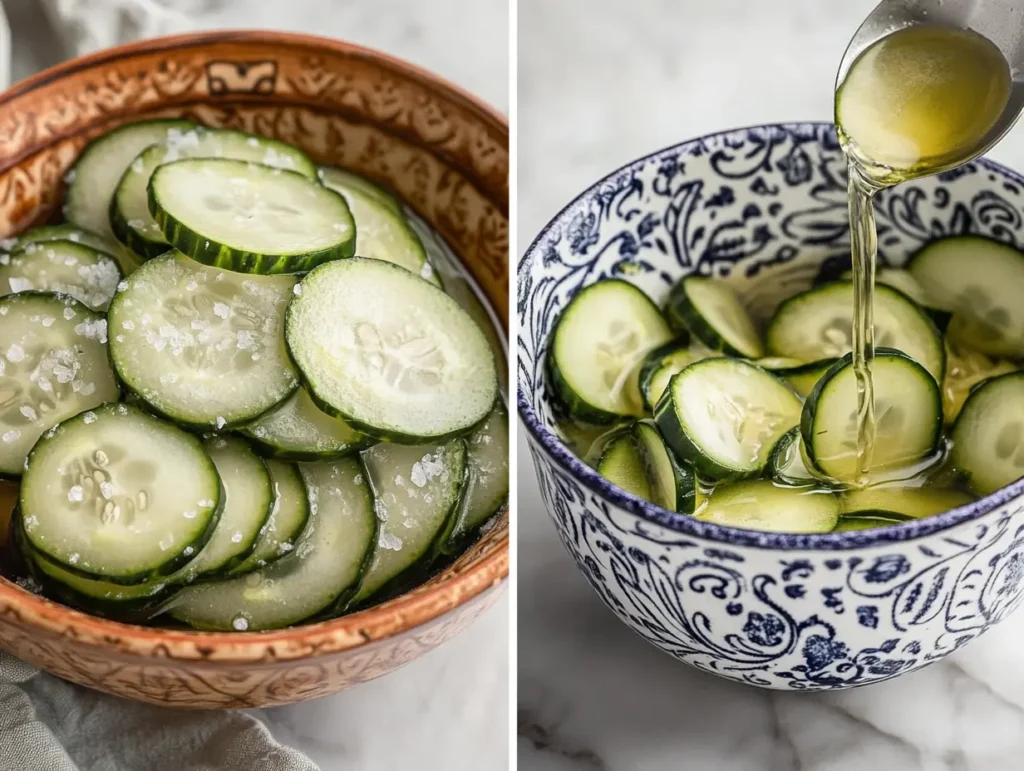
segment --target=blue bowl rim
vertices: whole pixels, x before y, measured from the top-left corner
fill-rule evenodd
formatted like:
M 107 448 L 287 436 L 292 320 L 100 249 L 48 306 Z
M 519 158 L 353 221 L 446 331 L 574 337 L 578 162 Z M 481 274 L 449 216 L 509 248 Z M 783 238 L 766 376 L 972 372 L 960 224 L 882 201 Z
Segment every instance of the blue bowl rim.
M 517 387 L 517 402 L 520 418 L 531 436 L 561 468 L 592 492 L 641 519 L 675 532 L 722 544 L 771 550 L 809 550 L 840 551 L 909 541 L 928 536 L 984 516 L 1024 494 L 1024 478 L 983 498 L 939 514 L 875 529 L 814 534 L 777 533 L 742 529 L 700 521 L 690 516 L 661 508 L 629 493 L 614 485 L 584 463 L 554 434 L 544 427 L 522 389 Z M 759 124 L 714 132 L 665 147 L 622 165 L 585 189 L 566 205 L 545 225 L 520 258 L 519 266 L 523 266 L 541 253 L 554 227 L 565 221 L 604 184 L 611 182 L 623 172 L 640 170 L 654 160 L 669 154 L 678 154 L 699 143 L 736 133 L 776 128 L 791 133 L 795 131 L 834 130 L 834 123 L 826 121 L 799 121 L 801 122 Z M 1024 176 L 1004 166 L 984 158 L 973 161 L 989 171 L 1005 177 L 1024 188 Z

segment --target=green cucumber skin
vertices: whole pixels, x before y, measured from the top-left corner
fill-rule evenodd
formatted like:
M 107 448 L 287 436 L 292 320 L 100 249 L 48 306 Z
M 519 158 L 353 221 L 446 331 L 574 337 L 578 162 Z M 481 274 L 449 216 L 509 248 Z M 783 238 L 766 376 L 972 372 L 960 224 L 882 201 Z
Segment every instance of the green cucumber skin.
M 469 475 L 468 448 L 464 440 L 459 440 L 462 447 L 462 473 L 452 483 L 458 487 L 458 493 L 454 498 L 444 522 L 435 535 L 434 539 L 424 552 L 415 562 L 383 584 L 373 593 L 351 607 L 346 607 L 343 612 L 349 612 L 370 607 L 403 593 L 412 587 L 424 583 L 447 557 L 445 548 L 457 524 L 464 496 L 467 492 Z M 363 566 L 362 575 L 364 575 L 372 560 L 379 534 L 378 530 Z M 361 459 L 364 477 L 368 480 L 372 479 Z M 348 601 L 357 594 L 360 587 L 356 585 Z
M 576 393 L 562 374 L 556 362 L 555 350 L 557 337 L 561 323 L 572 304 L 581 294 L 594 287 L 611 282 L 628 285 L 631 290 L 636 290 L 636 287 L 621 279 L 605 279 L 583 288 L 573 296 L 561 311 L 549 337 L 549 346 L 545 356 L 550 388 L 568 416 L 580 421 L 600 425 L 610 424 L 626 418 L 637 418 L 637 415 L 626 415 L 610 412 L 589 404 Z M 662 313 L 646 295 L 647 302 L 658 312 Z
M 807 397 L 801 414 L 800 429 L 807 460 L 812 464 L 812 471 L 820 475 L 828 476 L 820 467 L 815 457 L 813 441 L 814 429 L 814 418 L 817 411 L 817 404 L 829 382 L 837 373 L 851 365 L 853 356 L 852 352 L 838 359 L 822 376 Z M 934 395 L 938 405 L 932 444 L 933 450 L 940 438 L 943 422 L 941 395 L 938 384 L 930 372 L 919 363 L 899 350 L 881 347 L 876 350 L 875 355 L 889 355 L 901 358 L 910 362 L 928 376 L 928 381 L 934 385 Z
M 208 469 L 218 481 L 218 494 L 217 505 L 204 532 L 194 541 L 188 545 L 194 550 L 188 555 L 183 551 L 155 569 L 121 576 L 115 576 L 95 574 L 82 570 L 76 566 L 64 564 L 33 548 L 33 552 L 38 558 L 46 560 L 60 569 L 87 579 L 98 580 L 114 584 L 129 586 L 160 580 L 174 574 L 196 557 L 212 536 L 219 522 L 226 499 L 225 490 L 214 465 L 197 437 L 182 430 L 180 426 L 168 425 L 170 429 L 177 428 L 180 432 L 207 461 Z M 54 429 L 69 423 L 83 420 L 84 415 L 123 406 L 130 410 L 146 412 L 138 407 L 115 403 L 108 403 L 70 418 L 44 434 L 28 456 L 26 465 L 30 464 L 33 456 Z M 18 506 L 21 507 L 21 498 L 19 494 Z
M 655 405 L 648 403 L 647 395 L 650 381 L 660 368 L 665 357 L 688 347 L 688 342 L 683 342 L 678 338 L 649 352 L 645 357 L 640 367 L 638 376 L 640 393 L 646 407 L 649 411 L 653 411 Z
M 683 428 L 675 412 L 672 395 L 672 381 L 654 409 L 654 420 L 670 450 L 675 453 L 678 459 L 690 465 L 702 479 L 707 479 L 719 482 L 732 482 L 759 476 L 764 468 L 746 472 L 724 466 L 704 455 L 696 444 L 690 440 Z M 750 366 L 760 370 L 768 376 L 775 377 L 773 373 L 757 366 L 744 359 Z M 769 467 L 771 454 L 764 467 Z M 696 362 L 693 366 L 698 366 L 702 362 Z
M 654 412 L 654 420 L 662 436 L 669 448 L 679 458 L 689 463 L 701 477 L 723 482 L 738 481 L 758 474 L 758 472 L 746 473 L 721 465 L 704 455 L 690 439 L 684 430 L 676 414 L 670 381 L 669 386 L 656 406 Z
M 169 243 L 160 243 L 141 237 L 132 229 L 116 204 L 116 194 L 111 200 L 109 208 L 109 217 L 112 231 L 119 242 L 130 250 L 143 261 L 153 259 L 173 250 Z
M 194 434 L 204 435 L 214 431 L 226 432 L 233 431 L 238 431 L 254 421 L 270 413 L 293 395 L 298 386 L 293 389 L 280 401 L 257 415 L 246 417 L 238 421 L 230 421 L 219 427 L 213 423 L 198 423 L 190 422 L 179 417 L 163 411 L 147 401 L 143 394 L 134 388 L 132 384 L 123 377 L 115 365 L 112 357 L 110 357 L 115 376 L 124 395 L 132 399 L 134 406 L 153 416 L 172 423 L 179 428 Z
M 294 475 L 304 492 L 306 504 L 304 508 L 304 515 L 292 532 L 283 537 L 278 539 L 280 543 L 291 543 L 293 547 L 309 522 L 310 514 L 309 491 L 304 479 L 296 466 L 292 463 L 290 472 Z M 246 565 L 244 560 L 227 571 L 221 577 L 225 579 L 231 578 L 269 566 L 284 556 L 290 553 L 290 551 L 279 551 L 278 553 L 264 560 L 260 564 Z M 246 560 L 248 560 L 261 542 L 263 534 L 262 528 L 255 541 L 253 548 Z M 274 503 L 273 501 L 270 508 L 273 509 Z M 273 474 L 271 478 L 273 483 Z
M 706 348 L 715 352 L 719 352 L 731 357 L 745 359 L 748 355 L 738 350 L 721 337 L 692 304 L 686 294 L 683 280 L 679 280 L 672 288 L 666 303 L 664 314 L 670 321 L 670 325 L 674 330 L 677 323 L 682 324 L 692 338 L 696 339 Z
M 554 354 L 554 345 L 551 345 L 547 356 L 548 372 L 551 388 L 568 416 L 581 421 L 601 425 L 606 425 L 621 420 L 624 416 L 594 407 L 578 396 L 569 385 L 557 365 Z
M 365 449 L 379 442 L 413 445 L 432 443 L 441 444 L 449 440 L 469 435 L 479 428 L 489 417 L 490 411 L 474 424 L 466 428 L 438 435 L 428 436 L 415 435 L 383 429 L 364 422 L 333 407 L 318 395 L 312 382 L 306 379 L 299 368 L 300 375 L 306 388 L 312 399 L 319 409 L 327 414 L 343 420 L 349 424 L 355 430 L 367 435 L 369 439 Z
M 345 457 L 356 454 L 376 444 L 379 440 L 374 437 L 368 436 L 360 442 L 353 443 L 341 451 L 307 452 L 294 450 L 282 450 L 250 433 L 244 426 L 235 430 L 246 439 L 256 453 L 262 457 L 267 458 L 297 462 L 310 462 L 336 460 Z M 263 414 L 268 414 L 275 408 L 272 408 Z
M 160 607 L 173 597 L 175 590 L 169 586 L 148 597 L 127 601 L 110 601 L 88 596 L 73 589 L 46 574 L 35 565 L 36 553 L 28 543 L 22 529 L 20 507 L 16 506 L 12 512 L 10 522 L 11 544 L 27 572 L 43 589 L 46 594 L 56 598 L 65 604 L 93 615 L 114 620 L 129 621 L 144 621 L 159 613 Z
M 675 511 L 685 514 L 693 514 L 695 510 L 697 501 L 697 480 L 694 471 L 686 464 L 679 461 L 672 449 L 666 441 L 666 450 L 673 473 L 673 479 L 676 495 L 676 506 Z M 634 424 L 634 428 L 642 423 L 649 426 L 660 434 L 656 420 L 644 419 Z M 640 448 L 640 455 L 644 457 L 644 447 L 638 438 L 637 442 Z
M 154 182 L 160 169 L 151 177 L 147 187 L 148 207 L 170 246 L 166 246 L 160 253 L 172 247 L 200 263 L 237 272 L 263 275 L 304 273 L 325 262 L 355 256 L 356 227 L 353 219 L 351 237 L 344 242 L 331 247 L 298 255 L 267 255 L 235 249 L 208 239 L 192 230 L 161 208 L 154 192 Z M 323 189 L 337 197 L 348 212 L 348 205 L 343 196 L 328 188 Z M 307 176 L 294 171 L 280 170 L 281 175 L 292 174 L 308 180 Z

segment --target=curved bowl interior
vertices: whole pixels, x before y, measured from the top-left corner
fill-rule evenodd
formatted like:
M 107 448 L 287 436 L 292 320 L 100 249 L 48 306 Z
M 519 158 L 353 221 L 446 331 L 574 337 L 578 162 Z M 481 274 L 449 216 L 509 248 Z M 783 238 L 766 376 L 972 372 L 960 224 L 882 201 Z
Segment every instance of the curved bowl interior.
M 297 144 L 318 163 L 344 165 L 391 187 L 442 236 L 462 260 L 463 282 L 483 297 L 501 328 L 507 330 L 508 130 L 505 119 L 444 80 L 381 53 L 327 39 L 261 31 L 195 34 L 131 44 L 72 61 L 23 82 L 0 96 L 0 238 L 57 216 L 65 172 L 89 139 L 125 122 L 159 116 L 184 116 L 209 126 L 236 128 Z M 0 647 L 57 675 L 102 690 L 155 703 L 192 707 L 250 707 L 283 704 L 323 695 L 391 671 L 456 634 L 493 602 L 508 571 L 508 511 L 450 568 L 413 591 L 371 609 L 330 621 L 267 633 L 217 634 L 133 626 L 91 617 L 46 600 L 0 577 Z
M 664 149 L 615 171 L 583 193 L 554 218 L 521 258 L 517 269 L 519 331 L 517 368 L 519 411 L 528 433 L 543 499 L 568 550 L 603 599 L 624 622 L 655 645 L 690 664 L 742 681 L 777 688 L 826 688 L 874 682 L 920 666 L 959 647 L 1010 612 L 1021 601 L 1023 480 L 976 502 L 942 514 L 881 529 L 819 535 L 776 534 L 718 526 L 661 509 L 616 488 L 574 456 L 557 435 L 544 364 L 548 337 L 558 314 L 581 288 L 608 276 L 634 282 L 661 305 L 674 282 L 689 273 L 721 277 L 731 284 L 759 321 L 767 320 L 780 300 L 810 286 L 821 275 L 835 276 L 850 265 L 845 163 L 831 124 L 806 123 L 762 126 L 723 132 Z M 1024 247 L 1024 177 L 982 158 L 953 171 L 883 191 L 876 200 L 880 265 L 901 265 L 922 245 L 943 234 L 978 233 Z

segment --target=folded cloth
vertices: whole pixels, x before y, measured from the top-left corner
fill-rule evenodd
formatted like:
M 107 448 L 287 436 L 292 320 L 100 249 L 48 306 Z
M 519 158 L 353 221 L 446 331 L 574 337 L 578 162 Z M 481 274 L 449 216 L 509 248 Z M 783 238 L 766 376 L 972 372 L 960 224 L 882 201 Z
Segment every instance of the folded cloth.
M 149 706 L 80 688 L 39 671 L 9 655 L 0 652 L 0 771 L 318 771 L 318 767 L 300 752 L 277 744 L 264 724 L 250 714 L 236 711 L 189 711 Z

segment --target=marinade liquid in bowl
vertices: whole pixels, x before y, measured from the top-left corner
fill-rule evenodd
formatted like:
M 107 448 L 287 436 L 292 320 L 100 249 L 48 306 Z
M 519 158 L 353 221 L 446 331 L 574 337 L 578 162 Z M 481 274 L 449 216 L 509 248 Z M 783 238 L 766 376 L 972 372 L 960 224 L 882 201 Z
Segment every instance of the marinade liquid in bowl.
M 1024 255 L 1011 246 L 975 235 L 939 238 L 921 248 L 904 268 L 875 271 L 876 233 L 870 200 L 879 189 L 957 165 L 971 157 L 1005 106 L 1010 82 L 1008 66 L 992 43 L 969 31 L 917 27 L 893 33 L 867 49 L 850 68 L 836 95 L 836 123 L 848 160 L 852 269 L 786 299 L 765 324 L 757 324 L 728 283 L 708 276 L 687 276 L 676 284 L 660 310 L 637 288 L 621 279 L 605 279 L 581 290 L 560 315 L 547 348 L 550 380 L 563 411 L 561 434 L 579 455 L 615 484 L 664 508 L 722 524 L 765 530 L 812 533 L 871 528 L 947 511 L 1002 487 L 1024 475 L 1024 378 L 1016 369 L 1024 354 Z

